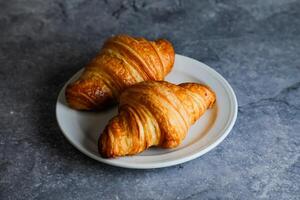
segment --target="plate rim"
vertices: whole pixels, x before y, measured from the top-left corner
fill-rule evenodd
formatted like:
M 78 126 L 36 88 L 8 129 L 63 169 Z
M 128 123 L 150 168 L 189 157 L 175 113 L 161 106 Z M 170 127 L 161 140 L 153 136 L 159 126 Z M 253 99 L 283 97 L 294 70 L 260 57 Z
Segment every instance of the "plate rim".
M 100 162 L 117 167 L 127 168 L 134 169 L 149 169 L 169 167 L 187 162 L 197 158 L 207 153 L 213 149 L 221 143 L 228 135 L 232 129 L 235 123 L 237 118 L 238 108 L 238 104 L 236 96 L 231 86 L 225 78 L 215 70 L 204 63 L 193 58 L 177 54 L 176 53 L 175 60 L 176 62 L 176 57 L 181 57 L 184 59 L 188 59 L 192 60 L 201 64 L 203 68 L 211 75 L 221 82 L 225 90 L 228 95 L 230 102 L 231 106 L 229 118 L 232 118 L 226 122 L 228 123 L 224 125 L 223 134 L 203 149 L 198 151 L 192 152 L 191 155 L 176 159 L 162 162 L 141 164 L 142 163 L 126 163 L 118 162 L 120 163 L 111 162 L 111 159 L 105 159 L 95 155 L 81 146 L 76 144 L 65 132 L 62 127 L 61 123 L 58 116 L 58 110 L 59 98 L 63 93 L 67 83 L 75 76 L 83 70 L 83 67 L 79 70 L 66 81 L 60 91 L 57 98 L 55 111 L 56 116 L 56 120 L 59 127 L 65 138 L 76 148 L 82 153 L 91 158 L 99 162 Z

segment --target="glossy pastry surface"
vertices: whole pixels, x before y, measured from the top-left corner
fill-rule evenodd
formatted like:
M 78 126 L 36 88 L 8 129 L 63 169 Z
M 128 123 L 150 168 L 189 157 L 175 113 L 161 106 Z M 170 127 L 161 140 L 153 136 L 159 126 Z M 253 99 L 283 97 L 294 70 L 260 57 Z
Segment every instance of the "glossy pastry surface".
M 175 54 L 171 43 L 166 40 L 162 39 L 154 41 L 150 41 L 143 38 L 137 38 L 126 35 L 118 35 L 107 40 L 98 55 L 87 64 L 83 73 L 79 79 L 67 86 L 65 94 L 67 101 L 70 107 L 80 110 L 95 110 L 103 108 L 118 101 L 119 96 L 124 89 L 139 82 L 150 80 L 163 80 L 165 76 L 169 73 L 174 63 Z
M 130 87 L 123 92 L 120 97 L 119 114 L 110 120 L 104 131 L 100 136 L 99 141 L 99 153 L 104 157 L 113 157 L 131 155 L 139 153 L 152 146 L 157 146 L 165 148 L 172 148 L 178 146 L 185 137 L 191 125 L 208 109 L 212 107 L 216 99 L 214 92 L 206 86 L 196 83 L 184 83 L 176 85 L 163 81 L 146 81 Z

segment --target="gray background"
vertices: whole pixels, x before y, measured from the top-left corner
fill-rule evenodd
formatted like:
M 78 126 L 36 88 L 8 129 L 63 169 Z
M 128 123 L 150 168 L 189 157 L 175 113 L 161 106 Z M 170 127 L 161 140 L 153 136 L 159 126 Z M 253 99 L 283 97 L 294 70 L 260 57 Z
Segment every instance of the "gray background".
M 300 111 L 300 0 L 269 0 L 239 1 L 235 0 L 223 1 L 218 0 L 204 1 L 135 1 L 59 0 L 53 1 L 31 0 L 0 0 L 0 7 L 0 199 L 233 199 L 300 199 L 300 157 Z M 225 77 L 235 90 L 239 103 L 239 113 L 235 127 L 223 143 L 207 154 L 193 161 L 173 167 L 151 170 L 133 170 L 117 168 L 96 162 L 77 151 L 63 136 L 57 125 L 55 117 L 55 104 L 58 93 L 65 81 L 93 57 L 97 52 L 106 38 L 116 33 L 126 33 L 151 39 L 163 37 L 173 42 L 176 52 L 199 60 L 211 66 Z

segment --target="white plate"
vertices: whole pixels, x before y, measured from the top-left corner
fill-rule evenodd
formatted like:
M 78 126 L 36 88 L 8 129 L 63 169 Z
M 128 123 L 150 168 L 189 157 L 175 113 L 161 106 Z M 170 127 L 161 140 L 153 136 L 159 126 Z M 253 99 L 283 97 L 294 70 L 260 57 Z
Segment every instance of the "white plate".
M 187 136 L 183 142 L 179 147 L 172 149 L 162 149 L 154 147 L 149 149 L 142 153 L 137 155 L 113 159 L 104 159 L 98 154 L 97 147 L 98 138 L 107 123 L 113 116 L 117 114 L 117 106 L 107 111 L 95 113 L 96 112 L 87 112 L 77 111 L 68 107 L 65 101 L 65 88 L 67 84 L 79 77 L 83 69 L 78 72 L 68 81 L 59 94 L 56 106 L 56 115 L 59 126 L 67 139 L 78 149 L 83 153 L 92 158 L 101 162 L 112 165 L 121 167 L 146 169 L 147 168 L 157 168 L 170 166 L 186 162 L 196 158 L 206 153 L 218 145 L 228 134 L 234 125 L 237 115 L 237 101 L 233 90 L 226 80 L 218 73 L 206 65 L 196 60 L 177 54 L 175 58 L 175 62 L 174 67 L 170 74 L 166 77 L 166 80 L 173 83 L 192 82 L 199 82 L 209 85 L 216 94 L 217 100 L 213 108 L 209 110 L 191 127 Z

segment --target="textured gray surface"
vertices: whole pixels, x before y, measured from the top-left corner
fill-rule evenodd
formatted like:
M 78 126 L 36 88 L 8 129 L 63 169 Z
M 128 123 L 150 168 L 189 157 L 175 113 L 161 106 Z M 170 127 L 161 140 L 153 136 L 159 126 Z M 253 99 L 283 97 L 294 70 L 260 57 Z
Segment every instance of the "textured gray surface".
M 13 0 L 9 1 L 1 0 L 0 5 L 0 143 L 0 199 L 233 199 L 300 199 L 300 193 L 300 55 L 300 0 L 288 0 L 240 1 L 236 0 L 222 1 L 217 0 L 205 1 L 113 1 L 84 0 L 68 1 Z M 193 161 L 174 167 L 152 170 L 133 170 L 116 168 L 93 161 L 76 150 L 62 135 L 56 123 L 54 110 L 57 95 L 66 80 L 96 54 L 105 38 L 121 32 L 150 38 L 165 37 L 173 42 L 177 53 L 195 58 L 211 66 L 223 75 L 233 86 L 239 102 L 239 112 L 236 124 L 228 138 L 216 148 L 207 154 Z

